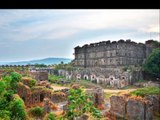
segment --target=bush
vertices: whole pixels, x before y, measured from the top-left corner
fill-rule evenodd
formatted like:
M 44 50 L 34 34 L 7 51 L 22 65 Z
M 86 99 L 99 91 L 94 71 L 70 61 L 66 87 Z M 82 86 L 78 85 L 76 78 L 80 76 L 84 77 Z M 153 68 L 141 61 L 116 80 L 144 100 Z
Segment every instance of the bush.
M 50 112 L 44 120 L 56 120 L 56 118 L 55 114 L 54 114 Z
M 59 79 L 64 78 L 62 76 L 50 75 L 49 76 L 49 81 L 53 83 L 56 83 Z
M 160 73 L 159 75 L 160 71 L 160 50 L 158 47 L 156 50 L 155 48 L 151 54 L 150 54 L 146 60 L 144 66 L 143 64 L 143 69 L 147 72 L 152 74 L 158 77 L 160 77 Z
M 19 74 L 15 72 L 12 72 L 11 75 L 11 80 L 10 85 L 12 90 L 16 93 L 17 87 L 18 87 L 18 83 L 21 79 L 23 77 Z
M 144 97 L 148 95 L 159 95 L 160 93 L 160 88 L 156 87 L 147 87 L 145 88 L 141 88 L 136 90 L 132 92 L 131 91 L 131 95 L 134 95 Z
M 44 109 L 42 107 L 36 106 L 38 107 L 31 108 L 30 111 L 31 115 L 34 117 L 43 117 L 44 115 Z
M 10 106 L 11 116 L 12 120 L 25 120 L 27 116 L 27 114 L 25 110 L 25 106 L 23 101 L 20 97 L 16 97 L 16 99 L 15 97 L 13 101 L 11 101 Z
M 68 110 L 66 112 L 66 117 L 70 119 L 73 119 L 74 117 L 78 117 L 84 114 L 85 113 L 91 113 L 94 117 L 99 118 L 101 117 L 101 115 L 100 111 L 96 108 L 95 109 L 93 102 L 89 99 L 91 99 L 91 96 L 86 95 L 85 91 L 81 88 L 77 88 L 75 89 L 70 89 L 69 91 L 68 102 L 69 100 Z
M 30 80 L 29 85 L 29 87 L 31 87 L 35 86 L 37 81 L 35 79 L 31 79 L 33 80 Z
M 0 110 L 0 120 L 10 120 L 10 118 L 11 112 L 6 110 Z

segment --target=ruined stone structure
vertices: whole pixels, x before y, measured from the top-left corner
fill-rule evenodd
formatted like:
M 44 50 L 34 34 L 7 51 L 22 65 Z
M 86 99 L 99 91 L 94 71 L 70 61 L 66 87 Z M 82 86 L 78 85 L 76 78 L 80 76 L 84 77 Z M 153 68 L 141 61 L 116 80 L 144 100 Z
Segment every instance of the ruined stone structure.
M 102 88 L 94 88 L 96 89 L 88 90 L 86 91 L 87 95 L 89 95 L 93 96 L 92 100 L 93 100 L 94 105 L 98 107 L 99 106 L 103 106 L 104 104 L 104 92 Z
M 30 71 L 30 76 L 35 79 L 39 81 L 43 81 L 48 80 L 48 72 L 46 71 Z
M 49 75 L 53 75 L 54 73 L 54 69 L 50 67 L 45 67 L 37 68 L 34 66 L 30 66 L 29 69 L 30 73 L 31 72 L 35 71 L 33 72 L 38 71 L 44 71 L 48 72 Z
M 64 76 L 68 79 L 75 79 L 79 80 L 83 79 L 90 80 L 95 83 L 118 88 L 122 88 L 129 85 L 137 81 L 135 80 L 143 79 L 143 76 L 140 70 L 140 67 L 146 58 L 151 52 L 153 47 L 153 43 L 156 42 L 152 40 L 146 41 L 145 45 L 141 43 L 136 43 L 130 40 L 119 40 L 118 42 L 114 41 L 113 42 L 107 41 L 105 41 L 88 45 L 83 45 L 85 46 L 79 47 L 79 46 L 75 48 L 75 58 L 73 62 L 74 63 L 74 67 L 78 69 L 73 71 L 60 70 L 58 71 L 58 75 Z M 124 70 L 125 66 L 128 69 Z
M 55 103 L 61 102 L 66 100 L 67 98 L 66 94 L 62 92 L 54 92 L 53 89 L 49 88 L 48 89 L 48 84 L 45 80 L 40 86 L 40 84 L 42 81 L 37 84 L 35 84 L 37 85 L 31 88 L 27 85 L 25 81 L 27 80 L 23 80 L 22 82 L 19 82 L 17 90 L 18 95 L 22 98 L 25 103 L 26 106 L 30 106 L 40 103 L 44 102 L 44 105 L 46 105 L 46 110 L 50 108 L 47 108 L 47 104 L 48 104 L 47 100 L 49 99 L 49 101 L 54 103 L 57 102 Z
M 32 89 L 26 85 L 22 84 L 24 83 L 19 83 L 17 91 L 18 95 L 22 98 L 25 103 L 26 106 L 28 106 L 42 102 L 43 102 L 44 98 L 51 98 L 51 96 L 52 90 L 48 90 L 43 87 L 39 87 Z
M 152 46 L 150 44 L 154 41 L 146 41 L 146 44 L 138 43 L 132 42 L 134 41 L 129 40 L 123 41 L 125 40 L 119 40 L 118 42 L 114 41 L 113 42 L 107 41 L 105 41 L 97 43 L 92 43 L 89 45 L 87 44 L 81 47 L 77 46 L 76 48 L 75 46 L 75 58 L 74 63 L 76 67 L 82 67 L 86 68 L 91 67 L 100 67 L 102 68 L 119 66 L 134 65 L 141 65 L 143 61 L 148 55 L 151 51 L 152 50 Z
M 143 98 L 139 97 L 136 98 L 131 96 L 125 95 L 121 95 L 119 96 L 111 96 L 110 99 L 111 107 L 109 111 L 110 115 L 111 115 L 110 118 L 113 119 L 120 120 L 118 119 L 131 120 L 154 120 L 155 115 L 159 112 L 160 108 L 159 109 L 160 101 L 160 96 L 156 95 L 150 95 L 146 97 Z
M 125 72 L 117 68 L 118 69 L 114 68 L 113 69 L 109 68 L 104 68 L 106 69 L 98 68 L 86 68 L 84 69 L 72 71 L 60 70 L 58 71 L 60 71 L 58 75 L 63 76 L 64 76 L 68 79 L 72 79 L 81 80 L 81 79 L 90 80 L 95 83 L 103 85 L 108 86 L 119 88 L 123 88 L 123 87 L 127 86 L 133 82 L 131 82 L 133 78 L 132 75 L 132 73 L 125 71 Z

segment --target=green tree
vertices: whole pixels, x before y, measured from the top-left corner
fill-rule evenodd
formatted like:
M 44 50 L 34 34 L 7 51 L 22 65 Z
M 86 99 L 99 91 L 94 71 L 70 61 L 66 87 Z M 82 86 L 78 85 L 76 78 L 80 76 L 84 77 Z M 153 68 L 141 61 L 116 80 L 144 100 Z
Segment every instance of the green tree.
M 152 53 L 150 54 L 146 60 L 144 66 L 143 64 L 143 68 L 145 71 L 157 76 L 160 77 L 160 73 L 159 75 L 160 71 L 160 49 L 159 48 L 155 48 L 157 49 L 154 49 Z
M 17 97 L 13 99 L 10 104 L 10 111 L 12 112 L 11 115 L 11 120 L 25 120 L 27 116 L 27 114 L 25 110 L 25 106 L 23 100 L 19 97 Z
M 16 73 L 12 73 L 12 75 L 10 76 L 4 76 L 0 82 L 0 120 L 25 120 L 26 116 L 26 114 L 24 104 L 22 99 L 18 97 L 15 97 L 13 96 L 14 92 L 12 89 L 14 84 L 13 85 L 14 81 L 16 84 L 21 78 L 21 76 L 20 75 Z M 11 83 L 12 81 L 12 85 Z
M 85 91 L 81 88 L 78 88 L 74 89 L 70 89 L 69 92 L 68 100 L 69 102 L 68 109 L 66 113 L 67 118 L 72 119 L 75 117 L 77 117 L 83 115 L 85 113 L 90 113 L 95 117 L 100 118 L 101 116 L 101 115 L 100 111 L 96 108 L 94 106 L 92 101 L 91 100 L 92 97 L 87 95 L 86 95 Z
M 23 77 L 19 74 L 15 72 L 12 72 L 11 75 L 11 80 L 10 84 L 11 88 L 14 92 L 15 94 L 16 92 L 16 90 L 18 86 L 18 83 L 21 79 Z

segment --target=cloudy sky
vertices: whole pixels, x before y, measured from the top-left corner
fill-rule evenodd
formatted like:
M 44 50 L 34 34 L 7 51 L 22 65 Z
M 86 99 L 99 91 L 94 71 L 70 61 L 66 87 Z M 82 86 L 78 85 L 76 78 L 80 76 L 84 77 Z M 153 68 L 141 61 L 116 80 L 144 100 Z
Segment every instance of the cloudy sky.
M 73 58 L 74 48 L 79 45 L 81 46 L 85 44 L 90 43 L 108 40 L 114 41 L 118 41 L 120 39 L 130 39 L 134 41 L 143 43 L 150 38 L 153 39 L 159 40 L 160 31 L 159 30 L 160 11 L 157 9 L 151 10 L 147 9 L 143 10 L 122 10 L 114 9 L 110 10 L 106 9 L 92 10 L 73 10 L 64 10 L 66 9 L 58 10 L 54 9 L 50 10 L 45 9 L 27 10 L 17 9 L 9 10 L 5 9 L 5 10 L 0 9 L 0 61 L 16 61 L 37 59 L 49 57 L 58 57 Z

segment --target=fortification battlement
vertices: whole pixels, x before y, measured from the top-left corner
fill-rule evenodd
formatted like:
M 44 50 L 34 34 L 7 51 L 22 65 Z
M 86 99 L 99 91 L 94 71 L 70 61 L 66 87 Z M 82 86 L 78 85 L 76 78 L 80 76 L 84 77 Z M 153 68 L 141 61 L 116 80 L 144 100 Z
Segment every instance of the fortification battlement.
M 131 44 L 129 45 L 143 46 L 149 45 L 153 43 L 155 41 L 153 40 L 149 40 L 144 43 L 146 44 L 141 43 L 137 43 L 133 41 L 132 41 L 129 39 L 125 40 L 121 39 L 118 41 L 113 41 L 111 42 L 110 40 L 106 41 L 102 41 L 97 43 L 86 44 L 81 47 L 79 46 L 75 47 L 74 49 L 89 48 L 100 46 L 104 46 L 116 44 L 120 44 L 121 46 L 122 43 Z
M 102 41 L 97 43 L 85 44 L 85 45 L 81 47 L 79 46 L 75 47 L 75 61 L 74 59 L 75 66 L 86 67 L 103 67 L 116 66 L 135 65 L 141 65 L 146 58 L 151 52 L 154 47 L 154 44 L 157 42 L 153 40 L 149 40 L 144 43 L 146 44 L 141 43 L 137 43 L 130 40 L 131 39 L 124 40 L 120 39 L 119 41 L 113 41 L 111 42 L 110 40 L 106 41 Z

